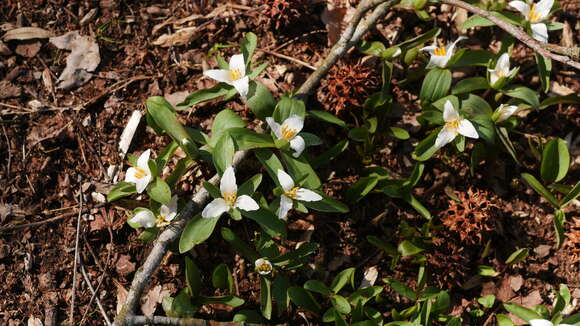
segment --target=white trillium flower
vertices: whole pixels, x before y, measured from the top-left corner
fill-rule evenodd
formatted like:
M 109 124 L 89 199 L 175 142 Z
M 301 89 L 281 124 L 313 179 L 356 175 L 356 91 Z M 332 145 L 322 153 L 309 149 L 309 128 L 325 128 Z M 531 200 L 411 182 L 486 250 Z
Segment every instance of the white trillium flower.
M 290 142 L 290 148 L 294 150 L 293 157 L 299 157 L 304 150 L 306 145 L 304 139 L 297 134 L 303 129 L 304 124 L 304 120 L 300 117 L 296 115 L 290 115 L 281 125 L 275 121 L 273 117 L 267 117 L 266 121 L 278 139 L 284 139 Z
M 138 193 L 142 193 L 146 188 L 152 178 L 152 175 L 148 163 L 150 156 L 150 150 L 148 149 L 142 153 L 139 157 L 137 161 L 137 166 L 129 168 L 126 173 L 125 177 L 125 181 L 131 183 L 135 183 L 136 187 Z
M 273 269 L 272 264 L 268 260 L 261 258 L 260 258 L 255 261 L 255 270 L 261 275 L 267 275 L 271 273 Z
M 502 54 L 498 60 L 494 69 L 487 69 L 490 73 L 490 83 L 493 87 L 497 83 L 499 79 L 504 78 L 511 76 L 511 74 L 515 72 L 517 68 L 510 69 L 509 53 L 505 52 L 507 53 Z
M 443 117 L 445 124 L 439 133 L 434 144 L 437 148 L 441 148 L 452 141 L 460 134 L 466 137 L 477 139 L 479 136 L 472 123 L 468 120 L 462 118 L 449 100 L 447 100 L 444 105 Z
M 202 218 L 211 218 L 220 216 L 224 213 L 229 211 L 232 208 L 236 208 L 248 211 L 254 211 L 259 209 L 259 206 L 254 199 L 247 195 L 237 196 L 237 189 L 236 179 L 233 167 L 229 166 L 223 173 L 220 183 L 220 191 L 223 198 L 216 198 L 206 206 L 202 212 Z
M 544 43 L 548 42 L 548 29 L 546 24 L 542 23 L 548 16 L 554 4 L 554 0 L 542 0 L 536 4 L 537 3 L 532 3 L 531 7 L 528 3 L 522 1 L 510 1 L 508 5 L 516 9 L 530 22 L 531 26 L 532 33 L 532 37 L 537 40 Z
M 160 213 L 157 217 L 151 210 L 145 208 L 141 208 L 133 217 L 129 219 L 129 223 L 134 223 L 146 228 L 151 228 L 155 226 L 159 227 L 163 227 L 169 225 L 172 220 L 177 216 L 177 212 L 178 204 L 177 205 L 178 198 L 177 196 L 173 196 L 170 203 L 167 205 L 161 205 L 160 209 Z
M 496 123 L 502 122 L 506 120 L 514 114 L 518 110 L 518 106 L 510 105 L 510 106 L 502 104 L 497 110 L 497 114 Z
M 443 45 L 437 46 L 436 41 L 430 46 L 423 47 L 420 51 L 427 51 L 431 54 L 430 60 L 426 68 L 428 69 L 434 67 L 445 68 L 448 62 L 454 54 L 455 48 L 457 43 L 462 40 L 467 39 L 467 37 L 461 36 L 452 43 L 447 45 L 448 46 Z
M 288 212 L 293 206 L 293 200 L 305 201 L 306 202 L 318 201 L 322 200 L 322 196 L 309 189 L 301 188 L 296 186 L 291 176 L 282 170 L 278 170 L 277 173 L 278 180 L 284 192 L 280 198 L 280 206 L 278 212 L 278 217 L 281 219 L 285 219 Z
M 243 54 L 238 54 L 231 57 L 229 63 L 229 70 L 221 69 L 213 69 L 204 71 L 204 75 L 209 77 L 217 81 L 225 83 L 233 86 L 238 92 L 241 96 L 245 98 L 247 96 L 249 88 L 249 78 L 246 74 L 246 69 Z
M 554 326 L 554 325 L 551 321 L 542 319 L 533 319 L 529 321 L 529 324 L 532 326 Z M 559 324 L 559 326 L 572 326 L 574 325 L 566 324 Z

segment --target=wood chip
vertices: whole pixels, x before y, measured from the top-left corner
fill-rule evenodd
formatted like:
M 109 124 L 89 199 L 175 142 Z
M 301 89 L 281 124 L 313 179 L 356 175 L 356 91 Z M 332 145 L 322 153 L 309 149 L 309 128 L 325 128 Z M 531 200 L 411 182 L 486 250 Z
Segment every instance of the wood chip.
M 43 44 L 39 41 L 33 40 L 28 40 L 18 44 L 15 49 L 15 52 L 19 55 L 25 57 L 31 58 L 37 55 L 40 50 Z
M 200 35 L 199 31 L 197 27 L 190 27 L 184 28 L 179 30 L 172 34 L 164 34 L 154 41 L 153 44 L 158 46 L 165 47 L 169 47 L 176 46 L 185 45 L 198 38 Z
M 20 28 L 12 29 L 6 33 L 3 37 L 4 41 L 19 40 L 42 39 L 51 37 L 53 35 L 49 31 L 36 27 L 22 27 Z
M 128 150 L 137 128 L 140 122 L 142 115 L 140 111 L 134 110 L 126 126 L 121 135 L 119 143 L 120 157 L 123 159 L 127 153 Z

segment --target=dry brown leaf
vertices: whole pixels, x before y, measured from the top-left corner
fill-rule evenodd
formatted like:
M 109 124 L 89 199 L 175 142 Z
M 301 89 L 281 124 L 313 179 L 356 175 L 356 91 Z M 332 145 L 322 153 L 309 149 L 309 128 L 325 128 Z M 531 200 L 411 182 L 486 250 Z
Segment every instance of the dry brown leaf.
M 18 55 L 25 57 L 31 58 L 35 56 L 40 50 L 43 44 L 39 41 L 32 40 L 28 40 L 21 43 L 16 46 L 15 51 Z
M 10 56 L 12 53 L 12 51 L 8 48 L 4 42 L 0 41 L 0 55 L 6 56 Z
M 0 81 L 0 99 L 12 98 L 13 97 L 19 97 L 21 94 L 21 88 L 9 82 L 4 80 L 5 81 Z
M 27 326 L 43 326 L 43 325 L 42 321 L 38 318 L 34 317 L 30 317 L 27 322 Z
M 117 261 L 116 266 L 116 270 L 120 275 L 125 276 L 135 271 L 136 265 L 135 263 L 130 261 L 131 256 L 125 255 L 121 255 Z
M 197 27 L 190 27 L 184 28 L 179 30 L 172 34 L 164 34 L 154 41 L 153 44 L 159 46 L 163 47 L 167 47 L 178 46 L 187 44 L 195 39 L 199 36 L 198 29 Z
M 49 31 L 36 27 L 23 27 L 10 30 L 3 36 L 4 41 L 19 40 L 41 39 L 50 37 L 53 35 Z
M 100 62 L 100 58 L 99 47 L 95 40 L 90 37 L 82 36 L 76 31 L 72 31 L 58 37 L 54 37 L 50 38 L 50 42 L 58 48 L 61 49 L 71 50 L 71 54 L 67 57 L 66 61 L 67 65 L 59 77 L 57 88 L 68 90 L 79 87 L 89 81 L 92 77 L 91 72 L 95 71 Z
M 154 288 L 147 292 L 145 296 L 141 298 L 141 309 L 144 315 L 148 316 L 152 316 L 154 313 L 158 304 L 162 302 L 163 298 L 171 295 L 171 291 L 165 288 L 160 285 L 154 286 Z
M 123 307 L 124 304 L 126 300 L 128 293 L 128 291 L 116 280 L 114 280 L 114 281 L 116 288 L 117 303 L 116 308 L 116 312 L 119 313 Z
M 521 275 L 517 275 L 515 276 L 510 276 L 510 286 L 513 291 L 516 292 L 520 290 L 524 282 L 523 278 Z

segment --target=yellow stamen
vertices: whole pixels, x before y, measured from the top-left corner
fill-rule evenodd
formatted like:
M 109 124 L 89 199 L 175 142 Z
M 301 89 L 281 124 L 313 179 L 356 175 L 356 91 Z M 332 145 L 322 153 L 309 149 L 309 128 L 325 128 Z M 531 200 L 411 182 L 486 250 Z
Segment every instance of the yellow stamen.
M 166 220 L 167 216 L 160 215 L 156 217 L 156 224 L 158 227 L 162 227 L 170 224 Z
M 135 167 L 135 177 L 138 179 L 144 178 L 147 174 L 148 173 L 144 170 L 138 167 Z
M 441 45 L 441 46 L 437 48 L 434 50 L 434 54 L 437 56 L 446 56 L 446 49 L 444 45 Z
M 300 187 L 295 187 L 290 190 L 284 193 L 285 196 L 292 199 L 297 199 L 297 192 L 299 188 Z
M 230 69 L 228 72 L 228 74 L 232 81 L 235 81 L 242 78 L 243 77 L 239 69 Z
M 234 192 L 223 192 L 222 194 L 223 198 L 226 202 L 227 205 L 231 207 L 234 206 L 235 203 L 237 198 L 237 194 Z
M 296 134 L 298 132 L 294 129 L 290 128 L 286 125 L 283 125 L 281 128 L 281 133 L 283 138 L 287 140 L 289 140 L 293 138 Z
M 532 23 L 539 21 L 540 17 L 538 13 L 536 11 L 536 6 L 537 5 L 533 4 L 532 5 L 529 12 L 529 21 Z
M 257 267 L 257 271 L 260 272 L 270 273 L 272 270 L 272 268 L 270 264 L 264 263 Z
M 461 120 L 453 120 L 455 121 L 446 122 L 445 125 L 447 128 L 455 131 L 455 132 L 456 137 L 459 133 L 458 129 L 460 121 Z

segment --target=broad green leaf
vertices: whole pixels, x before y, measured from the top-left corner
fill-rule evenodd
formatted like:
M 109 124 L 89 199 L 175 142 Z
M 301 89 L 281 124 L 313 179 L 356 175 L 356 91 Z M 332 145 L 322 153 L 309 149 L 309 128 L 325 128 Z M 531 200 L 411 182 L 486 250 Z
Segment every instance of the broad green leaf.
M 348 213 L 349 211 L 348 206 L 339 201 L 332 198 L 324 194 L 319 193 L 323 198 L 322 200 L 318 201 L 307 202 L 303 202 L 303 205 L 311 209 L 322 212 L 335 213 Z
M 542 318 L 539 314 L 532 310 L 518 305 L 514 303 L 503 303 L 504 308 L 509 312 L 517 316 L 527 322 L 528 322 L 533 319 L 542 319 Z
M 240 47 L 243 55 L 247 71 L 248 70 L 249 70 L 252 57 L 255 50 L 257 46 L 257 37 L 254 33 L 250 32 L 246 32 L 248 33 L 245 33 L 244 38 L 240 43 Z
M 234 87 L 224 83 L 220 83 L 212 87 L 207 89 L 203 89 L 195 91 L 186 97 L 184 101 L 176 105 L 176 110 L 185 110 L 197 104 L 214 99 L 220 97 L 224 96 Z
M 388 255 L 393 256 L 398 255 L 397 249 L 393 246 L 386 242 L 386 241 L 375 236 L 370 235 L 368 236 L 367 237 L 367 241 L 375 246 L 380 249 L 381 249 L 387 253 Z
M 317 135 L 307 132 L 301 132 L 299 135 L 304 139 L 306 147 L 322 145 L 322 141 Z
M 305 118 L 306 110 L 305 105 L 303 101 L 292 98 L 285 96 L 283 96 L 279 101 L 274 110 L 273 118 L 277 122 L 281 124 L 289 117 L 292 115 L 296 115 L 303 119 Z
M 201 274 L 197 266 L 189 257 L 185 256 L 185 269 L 186 283 L 188 287 L 192 297 L 195 298 L 199 296 L 201 289 L 202 283 Z
M 330 286 L 330 290 L 334 293 L 338 293 L 346 284 L 350 283 L 352 288 L 354 288 L 354 277 L 355 269 L 353 266 L 352 268 L 348 268 L 340 272 L 333 280 Z
M 260 309 L 263 315 L 266 319 L 270 320 L 272 316 L 272 301 L 271 282 L 269 279 L 261 275 L 260 276 Z
M 560 203 L 560 207 L 564 208 L 566 206 L 573 200 L 577 198 L 580 194 L 580 180 L 565 196 L 561 201 Z
M 180 317 L 192 317 L 194 313 L 198 310 L 198 307 L 194 306 L 191 301 L 191 296 L 187 293 L 187 289 L 182 289 L 179 293 L 173 300 L 171 307 L 171 311 L 175 314 Z
M 428 220 L 430 220 L 432 216 L 431 215 L 428 209 L 419 201 L 418 201 L 410 192 L 403 195 L 403 199 L 409 204 L 422 216 Z
M 542 155 L 541 168 L 541 176 L 545 183 L 553 183 L 562 180 L 567 174 L 570 163 L 570 156 L 566 142 L 560 138 L 555 138 L 548 142 L 544 148 Z
M 361 178 L 346 190 L 346 199 L 351 202 L 357 202 L 363 198 L 371 191 L 374 189 L 378 182 L 378 180 L 376 177 L 372 177 L 368 176 L 370 177 L 365 177 Z
M 415 150 L 412 155 L 415 160 L 421 161 L 425 161 L 432 157 L 438 150 L 439 148 L 435 146 L 435 142 L 438 134 L 441 129 L 442 128 L 438 128 L 419 143 L 415 148 Z
M 246 125 L 240 117 L 240 116 L 233 111 L 228 109 L 219 112 L 214 119 L 211 129 L 212 133 L 208 144 L 211 148 L 215 148 L 217 143 L 226 132 L 231 128 L 244 128 Z
M 205 182 L 204 181 L 203 186 L 208 192 L 212 198 L 221 198 L 222 196 L 221 192 L 219 188 L 213 184 L 209 182 Z
M 247 75 L 251 81 L 252 80 L 253 80 L 258 76 L 268 67 L 269 63 L 268 62 L 264 62 L 266 63 L 263 63 L 257 67 L 256 67 L 248 74 Z
M 224 289 L 228 291 L 229 294 L 232 294 L 234 291 L 234 283 L 232 273 L 226 264 L 220 264 L 213 270 L 212 277 L 212 284 L 214 288 Z
M 406 256 L 414 255 L 424 251 L 424 249 L 419 247 L 408 240 L 405 240 L 399 244 L 398 247 L 398 251 L 403 257 Z
M 556 247 L 559 248 L 561 247 L 564 241 L 564 233 L 565 213 L 561 210 L 556 210 L 554 214 L 554 218 L 553 222 L 556 233 Z
M 155 160 L 158 171 L 162 171 L 166 164 L 172 157 L 179 146 L 177 142 L 173 141 L 163 149 Z
M 301 259 L 306 258 L 315 252 L 318 248 L 318 244 L 310 242 L 304 244 L 298 248 L 294 250 L 280 256 L 270 259 L 271 263 L 276 266 L 287 266 L 287 270 L 293 265 L 300 265 L 298 264 L 293 264 L 293 262 L 303 260 Z
M 296 286 L 288 288 L 288 294 L 292 302 L 303 309 L 307 310 L 316 314 L 320 314 L 321 310 L 320 306 L 314 298 L 308 291 L 301 287 Z
M 413 168 L 411 174 L 403 184 L 403 186 L 409 188 L 407 189 L 412 189 L 420 180 L 424 170 L 425 165 L 422 163 L 417 163 Z
M 511 97 L 517 98 L 522 100 L 531 105 L 535 108 L 539 108 L 540 106 L 539 98 L 538 94 L 529 88 L 522 86 L 514 85 L 510 85 L 503 88 L 502 92 Z
M 578 326 L 580 325 L 580 313 L 576 313 L 576 314 L 570 316 L 562 320 L 561 324 L 568 324 Z
M 400 282 L 394 279 L 390 278 L 386 278 L 382 280 L 391 287 L 394 291 L 403 296 L 413 301 L 417 300 L 417 293 L 411 289 L 411 288 Z
M 438 36 L 442 29 L 438 28 L 433 28 L 425 33 L 397 44 L 397 46 L 404 50 L 417 47 L 418 46 L 428 41 L 433 39 Z
M 284 314 L 288 309 L 290 301 L 288 294 L 288 289 L 290 285 L 289 277 L 285 274 L 278 274 L 274 279 L 272 286 L 272 294 L 277 307 L 277 311 L 279 316 Z
M 249 325 L 250 324 L 263 324 L 265 321 L 263 317 L 256 311 L 252 310 L 240 310 L 235 314 L 233 318 L 233 322 L 244 322 Z
M 179 243 L 179 249 L 180 253 L 187 252 L 195 246 L 203 242 L 208 239 L 211 235 L 220 217 L 208 218 L 202 218 L 200 213 L 198 214 L 187 223 L 181 235 Z
M 335 309 L 334 314 L 334 325 L 337 326 L 348 326 L 348 324 L 339 313 Z
M 534 54 L 537 65 L 543 92 L 546 93 L 550 90 L 550 76 L 552 68 L 552 62 L 550 58 L 547 58 L 538 53 Z
M 406 140 L 410 138 L 410 136 L 407 130 L 401 128 L 395 127 L 389 127 L 387 130 L 388 135 L 394 138 L 401 140 Z
M 478 265 L 477 267 L 478 275 L 483 276 L 490 277 L 494 277 L 498 275 L 499 273 L 495 271 L 492 267 L 483 265 Z
M 554 207 L 558 208 L 561 206 L 560 205 L 558 201 L 551 192 L 548 191 L 533 175 L 526 173 L 522 173 L 521 175 L 522 177 L 526 182 L 528 184 L 539 194 L 549 201 Z
M 349 130 L 348 135 L 349 138 L 355 141 L 362 142 L 366 142 L 368 138 L 369 134 L 369 132 L 368 128 L 364 127 L 356 127 L 358 128 L 353 128 Z
M 554 306 L 552 314 L 555 314 L 561 312 L 570 304 L 572 299 L 570 291 L 568 287 L 564 284 L 560 284 L 560 287 L 558 292 L 554 291 L 557 297 Z
M 253 220 L 258 223 L 263 230 L 268 234 L 273 237 L 278 236 L 286 236 L 286 224 L 282 221 L 273 213 L 269 210 L 262 208 L 255 211 L 241 211 L 243 216 Z
M 339 126 L 343 128 L 347 127 L 345 122 L 337 117 L 333 114 L 326 111 L 314 110 L 309 110 L 307 113 L 308 116 L 316 119 L 322 121 L 334 124 Z
M 169 204 L 171 201 L 171 190 L 168 184 L 161 178 L 157 177 L 153 183 L 147 188 L 147 192 L 150 197 L 154 200 L 159 203 L 165 204 Z
M 274 152 L 268 149 L 258 149 L 254 151 L 255 155 L 265 168 L 268 173 L 274 182 L 279 186 L 277 175 L 277 170 L 285 170 L 282 164 L 278 158 L 274 153 Z
M 464 30 L 476 27 L 486 27 L 495 25 L 496 24 L 483 17 L 478 15 L 471 15 L 460 27 L 460 29 Z
M 381 42 L 376 41 L 370 42 L 369 42 L 362 40 L 360 44 L 357 48 L 361 53 L 374 56 L 381 57 L 382 57 L 382 52 L 383 54 L 386 50 L 386 49 L 385 45 Z
M 221 232 L 222 238 L 228 242 L 237 251 L 251 262 L 255 262 L 260 256 L 255 250 L 251 248 L 243 241 L 230 229 L 226 227 L 222 227 Z
M 420 93 L 420 97 L 421 101 L 432 102 L 437 100 L 445 96 L 449 91 L 451 85 L 452 79 L 452 74 L 448 69 L 444 69 L 434 68 L 427 73 L 423 82 Z
M 137 239 L 142 242 L 147 243 L 154 241 L 157 237 L 160 232 L 160 229 L 156 227 L 152 227 L 154 228 L 149 228 L 142 231 L 139 235 Z
M 246 128 L 230 128 L 227 132 L 233 139 L 236 145 L 238 150 L 248 150 L 257 148 L 261 148 L 276 147 L 270 134 L 260 134 L 256 132 Z
M 112 202 L 124 197 L 126 197 L 136 193 L 136 187 L 134 183 L 130 183 L 123 181 L 121 181 L 111 189 L 107 195 L 107 202 Z
M 512 264 L 518 264 L 518 263 L 523 261 L 529 254 L 529 249 L 527 248 L 522 248 L 512 253 L 508 258 L 505 263 L 509 265 Z
M 470 93 L 477 90 L 487 89 L 490 87 L 488 82 L 485 77 L 472 77 L 463 79 L 456 83 L 456 84 L 452 89 L 452 94 L 456 95 L 457 94 Z
M 310 280 L 306 281 L 303 287 L 307 290 L 321 294 L 325 296 L 327 296 L 331 294 L 331 292 L 329 288 L 322 282 L 317 280 Z
M 580 104 L 580 97 L 577 95 L 568 95 L 566 96 L 559 96 L 549 97 L 540 103 L 539 109 L 542 110 L 552 105 L 561 104 Z
M 257 117 L 262 120 L 265 120 L 266 117 L 272 116 L 274 109 L 276 105 L 276 101 L 270 91 L 265 86 L 260 83 L 254 81 L 250 81 L 249 86 L 249 91 L 247 97 L 246 104 L 254 114 Z
M 221 176 L 227 168 L 232 165 L 233 159 L 235 152 L 235 145 L 233 140 L 227 132 L 220 137 L 214 148 L 212 153 L 214 166 Z
M 459 67 L 472 66 L 487 67 L 488 63 L 495 56 L 491 52 L 484 50 L 470 50 L 463 48 L 456 53 L 451 59 L 448 64 L 448 67 L 455 68 Z
M 514 326 L 514 324 L 511 319 L 507 316 L 502 314 L 497 314 L 496 317 L 497 321 L 499 326 Z
M 307 160 L 304 155 L 298 158 L 294 158 L 292 155 L 282 152 L 281 155 L 283 160 L 286 164 L 288 168 L 288 172 L 293 178 L 295 182 L 303 179 L 302 186 L 308 189 L 317 189 L 321 186 L 321 182 L 316 173 L 311 166 Z
M 330 296 L 331 303 L 337 312 L 341 313 L 342 314 L 349 314 L 351 311 L 351 306 L 347 300 L 343 297 L 337 294 Z
M 348 148 L 349 142 L 347 139 L 344 139 L 339 142 L 315 158 L 311 162 L 311 166 L 314 168 L 318 168 L 329 163 Z
M 245 301 L 241 298 L 231 295 L 227 295 L 229 296 L 220 296 L 204 297 L 200 297 L 200 300 L 199 300 L 201 304 L 221 304 L 230 306 L 235 308 L 240 306 L 244 304 Z
M 489 309 L 492 308 L 495 303 L 495 299 L 496 299 L 495 295 L 487 295 L 477 299 L 478 303 L 482 305 L 484 307 Z
M 384 288 L 381 286 L 370 286 L 365 288 L 357 290 L 348 297 L 348 301 L 352 304 L 357 305 L 361 301 L 362 305 L 366 304 L 369 300 L 371 300 L 376 297 L 382 292 Z
M 180 159 L 174 167 L 172 173 L 167 177 L 166 181 L 170 188 L 173 188 L 179 180 L 189 169 L 195 162 L 195 161 L 188 157 L 187 157 Z
M 256 174 L 246 181 L 241 185 L 239 187 L 237 192 L 238 196 L 243 195 L 248 195 L 250 196 L 254 194 L 254 193 L 261 183 L 262 179 L 262 174 L 258 173 L 259 174 Z

